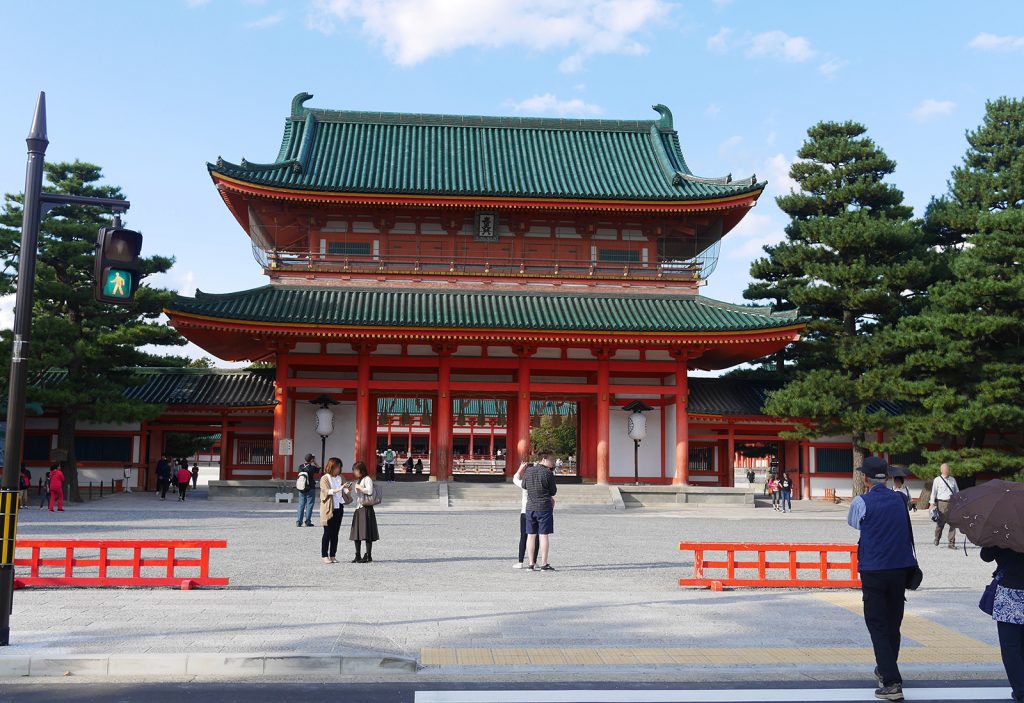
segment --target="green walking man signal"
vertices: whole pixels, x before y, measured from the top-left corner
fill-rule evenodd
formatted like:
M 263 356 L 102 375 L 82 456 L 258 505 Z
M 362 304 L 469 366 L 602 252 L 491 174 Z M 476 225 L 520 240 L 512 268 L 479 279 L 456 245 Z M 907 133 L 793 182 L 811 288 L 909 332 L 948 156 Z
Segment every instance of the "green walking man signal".
M 117 227 L 104 227 L 99 229 L 97 237 L 95 268 L 95 299 L 101 302 L 112 303 L 124 303 L 132 300 L 138 287 L 140 278 L 139 261 L 142 245 L 142 235 L 137 232 Z

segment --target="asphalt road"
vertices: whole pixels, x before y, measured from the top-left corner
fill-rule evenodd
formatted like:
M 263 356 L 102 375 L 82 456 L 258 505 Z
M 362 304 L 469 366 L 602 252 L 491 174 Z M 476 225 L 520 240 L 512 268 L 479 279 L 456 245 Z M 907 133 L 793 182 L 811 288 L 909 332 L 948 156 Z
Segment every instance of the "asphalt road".
M 294 701 L 305 703 L 349 701 L 361 703 L 781 703 L 785 702 L 812 703 L 842 701 L 874 701 L 872 691 L 864 682 L 820 681 L 799 686 L 767 681 L 716 684 L 664 683 L 653 686 L 617 682 L 531 683 L 523 682 L 507 683 L 363 683 L 347 681 L 316 683 L 92 683 L 68 680 L 24 684 L 9 684 L 0 689 L 0 703 L 93 703 L 180 703 L 183 699 L 193 703 L 275 703 Z M 948 701 L 1003 702 L 1009 700 L 1009 689 L 1004 681 L 985 682 L 915 681 L 905 691 L 907 701 L 943 703 Z

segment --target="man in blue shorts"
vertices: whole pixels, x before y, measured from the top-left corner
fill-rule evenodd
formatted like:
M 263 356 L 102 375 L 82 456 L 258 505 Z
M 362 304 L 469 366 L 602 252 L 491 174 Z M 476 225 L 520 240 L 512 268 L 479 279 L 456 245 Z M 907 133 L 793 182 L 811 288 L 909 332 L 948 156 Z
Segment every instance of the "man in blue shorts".
M 526 521 L 527 538 L 526 553 L 532 561 L 526 568 L 530 570 L 553 571 L 553 567 L 548 563 L 549 537 L 553 532 L 553 510 L 555 502 L 554 497 L 557 492 L 557 488 L 552 470 L 555 462 L 553 450 L 543 449 L 538 452 L 538 462 L 527 467 L 522 476 L 522 487 L 527 492 Z M 536 545 L 539 538 L 539 547 L 540 565 L 535 564 Z

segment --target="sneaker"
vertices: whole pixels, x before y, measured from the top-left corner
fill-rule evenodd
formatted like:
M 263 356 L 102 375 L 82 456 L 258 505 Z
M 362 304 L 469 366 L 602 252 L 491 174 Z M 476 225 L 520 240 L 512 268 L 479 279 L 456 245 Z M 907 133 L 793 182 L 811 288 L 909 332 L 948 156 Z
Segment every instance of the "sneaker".
M 296 524 L 297 527 L 300 527 L 302 523 L 298 522 Z
M 884 687 L 884 681 L 880 674 L 878 667 L 876 666 L 873 671 L 873 674 L 877 682 L 879 688 Z
M 899 701 L 904 701 L 904 696 L 901 683 L 896 683 L 888 686 L 881 687 L 875 690 L 875 697 L 882 700 Z
M 555 569 L 549 564 L 545 564 L 539 568 L 539 570 L 544 571 L 554 571 Z
M 313 523 L 309 522 L 307 522 L 306 521 L 305 526 L 309 527 L 313 527 L 314 526 Z
M 518 562 L 514 564 L 513 564 L 512 568 L 515 569 L 523 569 L 525 568 L 523 563 L 522 562 Z

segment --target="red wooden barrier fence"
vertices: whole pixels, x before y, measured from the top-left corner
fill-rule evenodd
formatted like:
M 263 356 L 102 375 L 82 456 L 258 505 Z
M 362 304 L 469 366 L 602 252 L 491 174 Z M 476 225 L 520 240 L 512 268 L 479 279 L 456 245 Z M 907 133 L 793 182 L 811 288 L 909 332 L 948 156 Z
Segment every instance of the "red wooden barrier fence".
M 210 549 L 224 549 L 228 543 L 224 540 L 48 540 L 18 539 L 14 561 L 16 587 L 36 586 L 108 587 L 131 586 L 180 586 L 184 591 L 199 586 L 228 586 L 229 579 L 225 577 L 210 577 Z M 198 556 L 179 556 L 180 550 L 198 550 Z M 28 551 L 29 557 L 18 558 L 17 553 Z M 178 569 L 190 569 L 193 573 L 183 574 Z M 54 551 L 59 554 L 50 556 L 45 553 Z
M 694 578 L 679 579 L 680 586 L 703 586 L 718 591 L 724 586 L 808 588 L 860 588 L 856 545 L 826 544 L 795 544 L 695 543 L 681 542 L 679 550 L 694 552 Z M 724 559 L 710 560 L 705 557 L 707 552 L 724 553 Z M 756 571 L 756 577 L 737 577 L 737 570 Z M 725 576 L 707 576 L 706 569 L 725 570 Z M 832 555 L 847 554 L 848 560 L 839 562 L 829 560 Z M 800 561 L 799 554 L 813 554 L 817 557 L 812 561 Z M 784 555 L 784 560 L 770 560 L 768 555 Z M 831 578 L 831 571 L 841 571 L 841 578 Z M 772 571 L 781 572 L 778 577 L 770 577 Z

